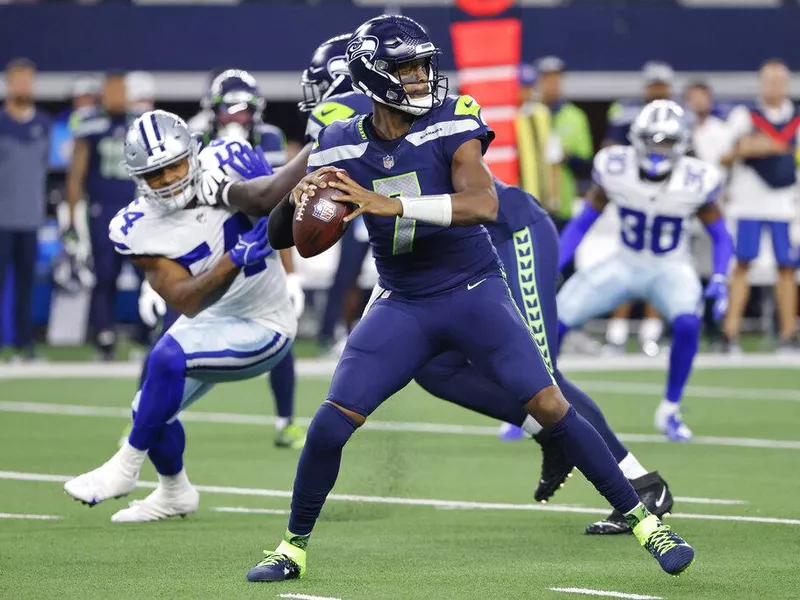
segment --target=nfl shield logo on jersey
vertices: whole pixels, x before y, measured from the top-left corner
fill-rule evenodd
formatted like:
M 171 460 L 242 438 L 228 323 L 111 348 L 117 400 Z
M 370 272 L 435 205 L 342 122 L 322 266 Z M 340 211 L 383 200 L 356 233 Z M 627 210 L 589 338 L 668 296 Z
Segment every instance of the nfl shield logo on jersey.
M 389 169 L 393 167 L 395 163 L 394 159 L 392 155 L 388 155 L 383 158 L 383 164 L 384 168 Z
M 333 202 L 324 199 L 320 199 L 314 206 L 313 211 L 313 216 L 316 218 L 325 222 L 330 222 L 335 214 L 336 208 Z

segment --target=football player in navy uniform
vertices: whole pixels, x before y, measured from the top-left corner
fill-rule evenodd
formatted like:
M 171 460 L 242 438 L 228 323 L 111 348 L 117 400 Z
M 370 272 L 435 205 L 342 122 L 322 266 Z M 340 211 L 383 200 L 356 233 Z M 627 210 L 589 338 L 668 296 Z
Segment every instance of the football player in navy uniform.
M 551 363 L 557 383 L 567 399 L 600 433 L 626 476 L 632 483 L 648 509 L 660 516 L 672 509 L 673 500 L 666 483 L 657 472 L 648 472 L 612 431 L 596 403 L 558 370 L 556 363 L 557 332 L 556 297 L 558 254 L 558 236 L 547 213 L 531 195 L 495 180 L 499 204 L 497 221 L 485 225 L 508 273 L 508 283 L 518 307 L 534 332 L 544 355 Z M 533 435 L 543 450 L 542 473 L 533 498 L 545 503 L 564 483 L 574 466 L 556 444 L 550 442 L 547 434 L 526 418 L 526 413 L 504 389 L 475 369 L 461 353 L 449 352 L 438 356 L 416 374 L 415 380 L 425 389 L 436 396 L 493 418 L 523 426 Z M 327 40 L 317 48 L 301 79 L 304 97 L 298 108 L 310 114 L 307 130 L 308 137 L 314 139 L 324 125 L 356 115 L 368 115 L 372 110 L 372 101 L 364 94 L 353 92 L 349 72 L 343 73 L 341 67 L 350 33 Z M 355 279 L 364 257 L 363 253 L 352 259 L 350 227 L 341 239 L 342 253 L 348 252 L 350 268 L 344 268 L 341 260 L 334 282 L 334 289 L 338 281 L 347 285 Z M 592 524 L 585 530 L 589 534 L 609 534 L 630 533 L 631 529 L 622 514 L 615 511 L 610 517 Z
M 318 175 L 334 171 L 339 179 L 333 199 L 359 205 L 347 220 L 364 215 L 380 278 L 367 312 L 349 337 L 326 399 L 311 422 L 295 480 L 289 526 L 281 544 L 248 572 L 249 581 L 274 581 L 301 577 L 305 572 L 307 540 L 338 474 L 343 447 L 354 432 L 381 403 L 404 386 L 437 355 L 451 350 L 461 353 L 512 396 L 629 523 L 638 539 L 668 573 L 678 574 L 694 562 L 694 550 L 644 507 L 598 432 L 567 403 L 556 384 L 552 368 L 512 298 L 501 262 L 482 223 L 494 222 L 498 214 L 497 190 L 482 156 L 494 136 L 481 117 L 479 104 L 469 96 L 443 97 L 447 82 L 437 70 L 438 49 L 418 23 L 402 16 L 381 16 L 366 22 L 354 33 L 346 52 L 354 87 L 373 99 L 373 114 L 334 123 L 322 130 L 308 162 L 309 169 L 319 168 L 301 181 L 278 208 L 269 225 L 271 242 L 288 237 L 286 213 L 292 214 L 291 200 L 303 203 L 325 184 Z M 224 202 L 237 203 L 236 185 L 224 186 L 219 198 Z
M 262 115 L 266 104 L 264 99 L 259 92 L 255 78 L 246 71 L 238 69 L 226 69 L 217 75 L 212 82 L 209 90 L 210 120 L 201 131 L 203 147 L 213 139 L 224 137 L 238 137 L 246 139 L 253 148 L 260 148 L 269 164 L 274 168 L 283 166 L 287 161 L 285 133 L 276 126 L 263 122 Z
M 69 208 L 70 229 L 74 230 L 75 219 L 74 208 L 85 194 L 89 215 L 89 230 L 96 283 L 93 289 L 90 321 L 96 336 L 95 340 L 104 360 L 112 360 L 115 354 L 116 340 L 114 311 L 117 288 L 116 283 L 125 259 L 114 251 L 108 236 L 109 224 L 114 215 L 134 198 L 136 188 L 123 167 L 125 135 L 132 117 L 128 114 L 124 73 L 112 73 L 106 77 L 102 92 L 102 107 L 83 115 L 80 121 L 74 125 L 75 144 L 67 176 L 66 197 Z M 67 238 L 74 236 L 70 231 Z

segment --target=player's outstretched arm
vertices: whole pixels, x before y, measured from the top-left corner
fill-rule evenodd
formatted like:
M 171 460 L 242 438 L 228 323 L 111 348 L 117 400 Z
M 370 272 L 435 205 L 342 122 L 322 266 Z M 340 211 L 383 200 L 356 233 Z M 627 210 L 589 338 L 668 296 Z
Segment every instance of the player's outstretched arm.
M 559 260 L 559 272 L 573 259 L 576 250 L 581 241 L 605 208 L 609 201 L 603 188 L 595 183 L 587 193 L 585 200 L 585 207 L 579 215 L 571 220 L 564 229 L 560 237 Z
M 713 313 L 716 320 L 721 320 L 727 311 L 728 301 L 728 291 L 727 278 L 728 268 L 734 252 L 733 240 L 727 230 L 722 213 L 718 205 L 712 201 L 702 206 L 696 215 L 704 226 L 712 241 L 713 257 L 713 273 L 706 288 L 704 295 L 707 298 L 714 298 Z
M 202 191 L 204 203 L 213 204 L 220 203 L 234 207 L 251 216 L 264 216 L 269 214 L 278 204 L 285 195 L 291 191 L 306 174 L 306 166 L 311 149 L 310 143 L 296 156 L 275 174 L 256 178 L 247 181 L 233 182 L 229 179 L 225 178 L 215 182 L 205 180 L 207 176 L 211 176 L 211 171 L 204 176 L 204 186 L 210 186 L 215 188 Z
M 145 272 L 148 281 L 155 292 L 177 311 L 189 317 L 193 317 L 219 300 L 226 292 L 240 271 L 240 267 L 236 266 L 227 253 L 213 268 L 197 276 L 193 276 L 180 264 L 164 257 L 137 257 L 133 259 L 134 263 Z
M 211 268 L 194 276 L 178 263 L 164 257 L 134 257 L 135 264 L 145 271 L 148 281 L 152 287 L 167 303 L 186 316 L 193 317 L 219 300 L 226 292 L 242 268 L 249 265 L 261 263 L 273 250 L 269 245 L 267 237 L 267 218 L 261 218 L 251 230 L 239 236 L 238 242 Z

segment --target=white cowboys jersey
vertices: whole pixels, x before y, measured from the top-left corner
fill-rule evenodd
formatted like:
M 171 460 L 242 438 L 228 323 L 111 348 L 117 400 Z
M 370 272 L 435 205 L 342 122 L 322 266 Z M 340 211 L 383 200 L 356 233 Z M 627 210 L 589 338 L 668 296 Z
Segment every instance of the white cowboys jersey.
M 109 225 L 109 235 L 117 251 L 126 255 L 162 256 L 179 263 L 194 276 L 211 269 L 238 241 L 239 236 L 252 228 L 253 221 L 243 213 L 231 209 L 202 206 L 166 213 L 159 207 L 142 198 L 138 198 L 115 216 Z M 277 250 L 262 262 L 244 267 L 222 298 L 202 312 L 203 317 L 236 317 L 254 320 L 288 337 L 295 337 L 297 323 L 287 290 L 285 273 Z M 200 160 L 202 168 L 214 168 L 225 165 L 227 154 L 234 144 L 247 144 L 239 140 L 221 142 L 200 152 Z M 236 173 L 226 167 L 229 176 Z
M 594 159 L 593 180 L 603 188 L 609 200 L 617 207 L 620 219 L 622 250 L 650 260 L 690 260 L 689 244 L 693 217 L 704 204 L 715 201 L 720 191 L 723 180 L 720 171 L 712 165 L 691 157 L 682 157 L 678 159 L 669 177 L 661 182 L 651 182 L 641 178 L 635 148 L 628 146 L 611 146 L 600 151 Z

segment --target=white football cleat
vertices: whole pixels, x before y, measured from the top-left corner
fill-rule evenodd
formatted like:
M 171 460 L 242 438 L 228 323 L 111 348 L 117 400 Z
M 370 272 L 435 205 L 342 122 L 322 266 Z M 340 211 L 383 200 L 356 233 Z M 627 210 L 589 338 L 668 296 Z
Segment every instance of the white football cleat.
M 111 498 L 118 498 L 126 495 L 135 489 L 140 469 L 146 453 L 137 450 L 126 443 L 115 455 L 100 467 L 70 480 L 63 485 L 66 493 L 75 499 L 92 506 Z
M 145 522 L 156 521 L 177 516 L 184 516 L 196 512 L 199 506 L 199 494 L 195 488 L 189 485 L 179 490 L 169 490 L 160 484 L 152 493 L 142 500 L 133 500 L 128 507 L 119 511 L 112 516 L 112 522 Z
M 675 442 L 687 442 L 691 441 L 693 434 L 684 421 L 678 404 L 664 400 L 657 409 L 655 416 L 654 423 L 656 430 L 666 435 L 669 440 Z

